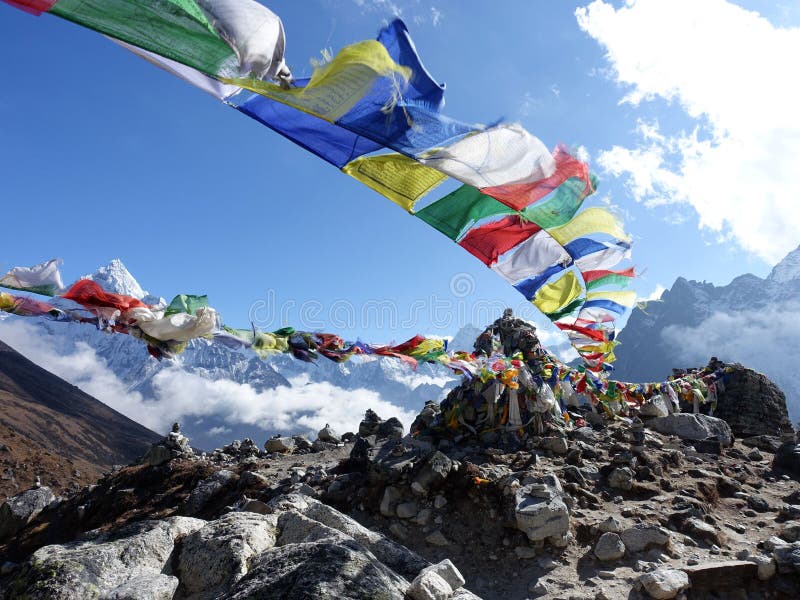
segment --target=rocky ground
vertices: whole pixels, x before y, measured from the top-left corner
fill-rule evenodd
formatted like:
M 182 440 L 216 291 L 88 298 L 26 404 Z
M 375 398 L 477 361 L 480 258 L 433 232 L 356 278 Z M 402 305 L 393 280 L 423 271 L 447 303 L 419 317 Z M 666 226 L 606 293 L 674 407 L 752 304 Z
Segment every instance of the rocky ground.
M 555 428 L 510 451 L 503 436 L 460 442 L 405 435 L 397 422 L 366 419 L 359 434 L 339 437 L 325 429 L 313 445 L 301 437 L 268 439 L 263 451 L 247 439 L 206 456 L 196 456 L 180 433 L 171 434 L 145 457 L 145 462 L 106 475 L 95 484 L 57 500 L 42 489 L 28 491 L 0 507 L 0 556 L 4 562 L 0 582 L 5 598 L 404 598 L 535 598 L 800 598 L 800 491 L 791 444 L 763 435 L 735 441 L 725 422 L 700 415 L 680 414 L 649 419 L 641 446 L 627 422 L 594 420 L 594 427 Z

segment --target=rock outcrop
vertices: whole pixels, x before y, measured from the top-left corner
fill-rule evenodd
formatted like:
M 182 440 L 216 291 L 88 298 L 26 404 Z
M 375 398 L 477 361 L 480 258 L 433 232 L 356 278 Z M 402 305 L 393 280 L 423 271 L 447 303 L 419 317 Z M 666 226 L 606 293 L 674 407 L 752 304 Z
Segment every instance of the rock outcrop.
M 779 436 L 786 431 L 791 429 L 784 392 L 764 375 L 755 371 L 736 365 L 725 384 L 724 389 L 718 392 L 715 416 L 725 421 L 737 437 L 748 437 L 762 435 Z

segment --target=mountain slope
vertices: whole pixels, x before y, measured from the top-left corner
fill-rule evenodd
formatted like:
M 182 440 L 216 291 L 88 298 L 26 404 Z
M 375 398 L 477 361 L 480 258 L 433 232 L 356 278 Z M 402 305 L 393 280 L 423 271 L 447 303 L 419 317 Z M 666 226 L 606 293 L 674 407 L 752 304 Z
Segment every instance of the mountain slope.
M 151 443 L 159 440 L 161 436 L 136 423 L 70 384 L 39 367 L 0 341 L 0 434 L 9 448 L 1 457 L 7 464 L 11 459 L 15 465 L 37 453 L 44 462 L 28 474 L 32 477 L 38 473 L 46 484 L 45 476 L 52 476 L 52 464 L 48 465 L 43 457 L 50 456 L 53 464 L 60 460 L 67 464 L 80 465 L 84 470 L 101 471 L 115 464 L 127 464 L 143 454 Z M 7 467 L 4 485 L 24 485 L 28 482 L 22 480 L 12 467 Z M 14 459 L 6 454 L 22 453 Z
M 617 360 L 614 376 L 618 380 L 638 382 L 663 380 L 671 374 L 670 368 L 704 365 L 713 354 L 725 362 L 741 362 L 763 372 L 785 391 L 790 414 L 795 420 L 800 414 L 800 386 L 796 383 L 793 349 L 800 326 L 800 247 L 776 265 L 768 277 L 762 278 L 750 274 L 741 275 L 724 286 L 678 278 L 670 289 L 663 293 L 660 301 L 648 303 L 645 309 L 634 309 L 626 326 L 618 338 L 621 344 L 616 350 Z

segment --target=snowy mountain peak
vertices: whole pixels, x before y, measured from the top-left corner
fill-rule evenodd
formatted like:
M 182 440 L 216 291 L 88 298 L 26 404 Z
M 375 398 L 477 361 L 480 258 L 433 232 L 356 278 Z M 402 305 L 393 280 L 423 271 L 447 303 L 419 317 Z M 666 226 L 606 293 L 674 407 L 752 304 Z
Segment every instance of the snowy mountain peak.
M 780 262 L 775 266 L 768 277 L 768 279 L 781 283 L 792 281 L 800 278 L 800 247 L 791 252 Z
M 127 269 L 120 259 L 113 259 L 108 265 L 98 268 L 96 272 L 90 275 L 83 276 L 83 279 L 89 279 L 94 281 L 98 284 L 106 291 L 111 293 L 122 294 L 136 298 L 141 299 L 149 294 L 140 285 Z
M 89 279 L 94 281 L 102 287 L 107 292 L 130 296 L 141 300 L 145 303 L 151 305 L 158 305 L 165 304 L 164 299 L 151 295 L 141 287 L 139 283 L 127 269 L 120 259 L 113 259 L 108 265 L 98 268 L 96 272 L 92 274 L 83 276 L 83 279 Z

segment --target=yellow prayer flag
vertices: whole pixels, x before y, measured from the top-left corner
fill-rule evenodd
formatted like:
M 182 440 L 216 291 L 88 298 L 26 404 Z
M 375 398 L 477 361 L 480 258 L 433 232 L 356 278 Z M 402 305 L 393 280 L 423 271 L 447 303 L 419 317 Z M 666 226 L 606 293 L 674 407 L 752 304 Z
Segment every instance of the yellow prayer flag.
M 415 203 L 422 197 L 445 180 L 447 176 L 437 170 L 427 167 L 404 155 L 394 153 L 374 156 L 360 157 L 345 165 L 342 171 L 401 206 L 412 214 Z
M 616 217 L 606 210 L 601 208 L 588 208 L 566 223 L 558 227 L 547 229 L 548 233 L 561 244 L 565 245 L 578 238 L 591 233 L 604 233 L 623 241 L 631 241 L 624 231 Z
M 574 271 L 567 271 L 564 275 L 555 281 L 541 287 L 534 296 L 532 303 L 540 310 L 546 314 L 555 312 L 563 308 L 580 296 L 583 291 L 582 287 Z

